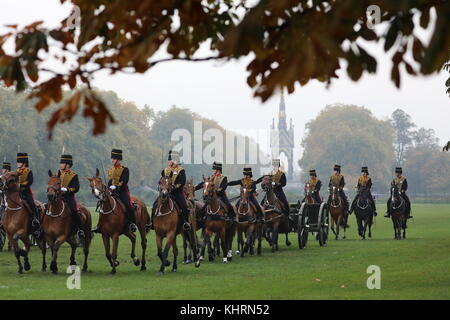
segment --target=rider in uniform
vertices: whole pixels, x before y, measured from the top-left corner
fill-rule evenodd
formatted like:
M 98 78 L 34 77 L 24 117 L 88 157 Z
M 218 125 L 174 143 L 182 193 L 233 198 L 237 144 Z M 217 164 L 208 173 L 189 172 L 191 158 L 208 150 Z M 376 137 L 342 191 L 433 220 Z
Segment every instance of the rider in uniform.
M 358 192 L 353 201 L 351 206 L 350 213 L 351 214 L 354 210 L 355 206 L 360 195 L 360 192 L 362 187 L 366 187 L 368 190 L 368 196 L 374 212 L 374 216 L 377 216 L 376 207 L 376 205 L 371 193 L 372 181 L 370 177 L 369 176 L 368 168 L 367 166 L 363 166 L 361 170 L 362 174 L 359 178 L 358 181 L 357 188 Z
M 280 165 L 281 165 L 280 160 L 281 159 L 273 159 L 272 162 L 273 169 L 272 174 L 272 181 L 274 187 L 273 190 L 276 196 L 282 203 L 284 207 L 284 213 L 285 215 L 289 215 L 289 204 L 283 189 L 286 185 L 287 181 L 285 173 L 281 170 Z
M 228 186 L 234 186 L 239 185 L 246 188 L 250 190 L 250 195 L 249 199 L 251 203 L 253 203 L 254 206 L 256 210 L 257 220 L 263 220 L 263 214 L 262 209 L 258 202 L 256 198 L 256 185 L 261 182 L 263 178 L 262 177 L 257 180 L 256 181 L 252 179 L 252 169 L 249 167 L 245 167 L 243 171 L 244 178 L 237 180 L 228 182 Z M 239 202 L 238 201 L 237 207 L 239 206 Z
M 184 186 L 186 183 L 186 175 L 185 171 L 179 164 L 180 159 L 178 151 L 174 151 L 170 150 L 168 157 L 168 167 L 162 170 L 161 175 L 163 177 L 170 177 L 173 185 L 172 196 L 174 200 L 177 204 L 181 211 L 181 215 L 183 223 L 183 230 L 190 230 L 191 226 L 189 222 L 189 210 L 187 207 L 185 195 L 183 191 Z M 159 199 L 155 199 L 152 208 L 151 222 L 152 221 L 155 213 L 157 201 Z M 153 230 L 153 223 L 151 227 Z
M 7 173 L 10 172 L 11 172 L 11 163 L 9 162 L 3 162 L 2 169 L 2 175 Z
M 112 167 L 108 171 L 108 186 L 111 191 L 113 195 L 118 197 L 126 208 L 126 222 L 131 232 L 135 232 L 137 229 L 135 219 L 134 210 L 133 206 L 131 202 L 131 198 L 128 187 L 129 177 L 129 169 L 122 164 L 121 165 L 122 155 L 122 150 L 118 149 L 112 149 L 111 154 Z M 92 232 L 99 232 L 98 227 Z
M 310 179 L 308 180 L 307 184 L 309 184 L 312 188 L 312 196 L 315 201 L 319 204 L 323 202 L 322 201 L 319 191 L 320 193 L 320 191 L 322 184 L 321 180 L 317 178 L 317 174 L 315 169 L 311 169 L 309 172 Z M 303 203 L 305 200 L 304 198 Z
M 33 194 L 31 188 L 32 183 L 33 185 L 33 172 L 28 167 L 29 163 L 28 154 L 26 153 L 17 153 L 17 171 L 19 175 L 19 192 L 21 197 L 27 204 L 31 211 L 32 217 L 32 226 L 34 229 L 34 233 L 36 237 L 39 237 L 41 233 L 40 229 L 40 225 L 38 213 L 37 208 L 35 204 Z
M 408 184 L 406 179 L 402 174 L 402 168 L 400 167 L 396 167 L 395 171 L 396 175 L 396 176 L 391 183 L 396 185 L 401 196 L 402 196 L 406 203 L 406 211 L 408 219 L 412 218 L 411 211 L 411 206 L 409 198 L 406 194 L 407 188 L 408 188 Z M 391 197 L 389 197 L 387 204 L 387 214 L 383 217 L 385 217 L 389 218 L 391 214 L 390 209 L 389 211 L 391 201 Z
M 212 174 L 210 178 L 211 181 L 214 185 L 214 190 L 216 190 L 218 198 L 223 202 L 227 210 L 230 217 L 233 221 L 236 219 L 236 214 L 233 207 L 230 202 L 227 196 L 226 191 L 228 184 L 227 177 L 222 174 L 222 164 L 214 162 L 212 168 Z M 204 185 L 204 180 L 195 186 L 195 191 L 202 189 Z M 203 213 L 207 205 L 205 203 L 202 209 Z
M 60 163 L 59 175 L 61 180 L 61 190 L 63 193 L 63 199 L 68 205 L 72 219 L 77 230 L 77 235 L 81 238 L 85 237 L 82 224 L 81 219 L 78 213 L 77 207 L 77 203 L 75 198 L 75 194 L 79 191 L 80 186 L 79 181 L 78 174 L 71 169 L 73 165 L 73 159 L 72 155 L 66 154 L 61 156 Z
M 330 178 L 329 184 L 329 188 L 334 187 L 338 188 L 338 191 L 340 196 L 344 202 L 344 207 L 345 227 L 348 228 L 349 226 L 347 223 L 349 205 L 347 197 L 344 192 L 343 187 L 344 189 L 345 183 L 344 177 L 341 173 L 341 166 L 337 164 L 333 167 L 334 173 Z M 330 204 L 331 200 L 331 193 L 328 199 L 328 204 Z

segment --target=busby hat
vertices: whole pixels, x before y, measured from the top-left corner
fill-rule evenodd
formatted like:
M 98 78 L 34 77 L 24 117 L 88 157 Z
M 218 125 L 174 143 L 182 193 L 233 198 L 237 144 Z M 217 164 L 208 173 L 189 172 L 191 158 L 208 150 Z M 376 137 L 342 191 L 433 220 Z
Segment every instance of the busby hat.
M 168 161 L 170 160 L 174 161 L 179 162 L 180 160 L 179 152 L 177 151 L 170 150 L 168 156 Z
M 3 162 L 3 164 L 2 169 L 6 169 L 10 171 L 11 171 L 11 163 L 9 162 Z
M 367 166 L 363 166 L 361 169 L 361 172 L 364 173 L 370 173 L 368 171 L 368 167 Z
M 273 159 L 272 162 L 272 166 L 279 167 L 280 167 L 281 164 L 280 159 Z
M 317 177 L 316 170 L 315 169 L 311 169 L 310 171 L 309 169 L 309 174 L 310 176 L 314 176 Z
M 252 169 L 249 167 L 244 167 L 243 172 L 244 175 L 250 175 L 252 178 Z
M 395 169 L 395 173 L 402 173 L 402 167 L 396 167 Z
M 218 170 L 222 171 L 222 163 L 220 163 L 214 162 L 212 168 L 214 170 Z
M 29 160 L 28 155 L 27 153 L 17 153 L 17 163 L 25 163 L 23 164 L 27 165 L 29 164 Z
M 341 169 L 341 165 L 335 164 L 333 170 L 339 171 L 340 173 Z
M 60 164 L 67 164 L 71 166 L 73 165 L 73 160 L 72 155 L 67 154 L 63 154 L 65 155 L 62 155 L 60 160 Z
M 123 160 L 122 159 L 122 150 L 118 149 L 112 149 L 111 154 L 111 159 Z

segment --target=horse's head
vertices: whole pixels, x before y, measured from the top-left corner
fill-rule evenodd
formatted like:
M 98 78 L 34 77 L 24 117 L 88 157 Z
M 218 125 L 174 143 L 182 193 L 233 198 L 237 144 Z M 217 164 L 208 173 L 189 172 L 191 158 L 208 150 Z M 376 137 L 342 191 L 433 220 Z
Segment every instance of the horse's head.
M 55 202 L 60 199 L 61 195 L 61 185 L 60 170 L 55 176 L 50 170 L 48 171 L 49 179 L 47 185 L 47 197 L 50 203 L 51 202 Z
M 172 180 L 171 178 L 172 174 L 171 172 L 170 176 L 164 176 L 160 178 L 159 183 L 159 192 L 160 198 L 164 201 L 166 201 L 169 197 L 171 193 L 173 188 Z
M 273 186 L 273 180 L 271 175 L 265 175 L 261 183 L 261 188 L 266 192 L 272 190 Z
M 367 186 L 361 186 L 359 192 L 359 199 L 364 203 L 366 203 L 368 201 L 369 195 L 369 188 L 368 190 Z
M 391 186 L 391 194 L 392 200 L 398 199 L 400 195 L 399 196 L 399 191 L 397 185 L 394 183 L 392 183 Z
M 306 183 L 304 188 L 304 192 L 306 197 L 310 197 L 312 196 L 313 188 L 310 183 Z
M 108 190 L 106 186 L 102 181 L 100 177 L 98 167 L 96 170 L 96 175 L 91 178 L 92 177 L 87 177 L 88 180 L 90 184 L 92 194 L 98 199 L 102 201 L 106 200 Z
M 203 200 L 209 202 L 213 198 L 215 191 L 214 185 L 210 178 L 208 176 L 207 178 L 203 177 L 203 183 L 204 181 L 203 188 L 203 192 L 202 194 Z
M 251 190 L 248 188 L 244 186 L 242 186 L 240 190 L 240 203 L 245 204 L 247 204 L 251 195 Z
M 1 176 L 0 183 L 0 189 L 3 191 L 11 191 L 18 190 L 18 188 L 19 176 L 17 172 L 7 172 Z
M 187 196 L 187 199 L 190 201 L 194 201 L 195 199 L 195 187 L 193 183 L 193 178 L 189 178 L 184 186 L 184 191 Z

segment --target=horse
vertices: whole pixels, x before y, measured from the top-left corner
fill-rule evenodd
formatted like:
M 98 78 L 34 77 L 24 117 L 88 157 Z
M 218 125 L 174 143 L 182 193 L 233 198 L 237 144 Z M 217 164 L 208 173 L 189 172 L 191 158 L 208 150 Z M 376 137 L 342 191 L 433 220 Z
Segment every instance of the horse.
M 283 204 L 276 196 L 273 190 L 272 177 L 271 175 L 265 175 L 261 183 L 261 186 L 265 194 L 263 205 L 265 225 L 267 229 L 266 239 L 272 247 L 272 252 L 278 251 L 278 237 L 279 233 L 285 233 L 286 239 L 286 245 L 290 247 L 291 243 L 288 238 L 288 234 L 290 230 L 289 224 L 289 220 L 286 215 L 282 212 Z M 258 246 L 259 249 L 259 243 Z
M 196 231 L 201 230 L 201 225 L 198 213 L 202 210 L 203 204 L 195 199 L 195 187 L 193 183 L 193 178 L 188 179 L 183 189 L 187 199 L 187 206 L 190 212 L 189 217 L 189 221 L 191 225 L 192 230 L 194 231 L 193 234 L 195 245 L 198 249 L 199 245 L 199 242 Z M 193 262 L 193 258 L 197 258 L 193 252 L 191 246 L 187 246 L 190 242 L 188 237 L 190 233 L 182 232 L 183 246 L 184 253 L 183 264 L 189 264 Z
M 346 238 L 345 231 L 346 233 L 346 227 L 344 221 L 344 217 L 345 205 L 343 200 L 339 194 L 339 189 L 335 186 L 330 187 L 330 193 L 331 197 L 330 202 L 329 209 L 331 217 L 331 229 L 335 236 L 335 240 L 339 240 L 340 225 L 344 228 L 343 240 Z M 334 229 L 334 225 L 336 225 L 336 230 Z
M 368 236 L 370 239 L 372 235 L 371 232 L 371 227 L 373 223 L 374 212 L 371 202 L 370 204 L 369 194 L 370 190 L 366 187 L 361 187 L 360 191 L 359 196 L 354 209 L 358 227 L 358 233 L 360 237 L 364 240 L 366 235 L 366 230 L 368 226 Z
M 260 221 L 256 222 L 256 209 L 251 203 L 249 199 L 251 193 L 249 189 L 242 186 L 240 190 L 240 197 L 239 204 L 237 208 L 238 222 L 237 228 L 238 238 L 238 250 L 241 254 L 242 259 L 248 251 L 252 255 L 254 254 L 254 250 L 255 236 L 259 237 L 258 238 L 258 248 L 257 252 L 259 256 L 261 253 L 261 249 L 262 233 L 260 232 L 257 233 L 257 223 L 259 228 L 262 224 Z M 243 235 L 245 232 L 246 240 L 244 245 Z
M 64 200 L 62 194 L 60 172 L 55 176 L 50 169 L 48 172 L 49 178 L 47 186 L 47 194 L 48 202 L 47 209 L 42 218 L 42 228 L 45 241 L 51 247 L 52 257 L 50 267 L 52 273 L 56 274 L 58 270 L 57 263 L 57 258 L 59 249 L 63 243 L 67 241 L 71 247 L 70 265 L 76 265 L 75 254 L 77 247 L 77 242 L 75 238 L 75 229 L 73 225 L 73 219 L 70 213 L 70 209 Z M 84 206 L 79 204 L 79 213 L 82 224 L 82 228 L 85 234 L 83 241 L 84 261 L 82 271 L 87 271 L 88 267 L 87 262 L 91 240 L 91 233 L 92 221 L 90 211 Z M 41 246 L 42 258 L 42 272 L 46 271 L 46 246 Z
M 17 260 L 18 268 L 18 273 L 22 274 L 24 270 L 28 272 L 31 268 L 28 255 L 30 249 L 31 243 L 29 236 L 32 234 L 31 221 L 31 210 L 28 206 L 25 201 L 21 199 L 19 192 L 19 177 L 17 172 L 8 172 L 1 176 L 0 181 L 0 189 L 5 195 L 6 204 L 2 223 L 7 237 L 13 248 L 13 252 Z M 19 246 L 19 240 L 21 240 L 24 245 L 23 250 Z M 39 241 L 39 245 L 42 246 L 42 241 Z M 23 257 L 24 263 L 21 262 L 21 257 Z M 39 209 L 44 210 L 40 206 Z
M 313 193 L 314 189 L 311 185 L 310 183 L 306 183 L 304 189 L 305 197 L 304 202 L 307 204 L 313 204 L 317 203 L 314 197 L 313 198 Z
M 401 241 L 402 237 L 401 231 L 403 230 L 403 238 L 406 238 L 407 219 L 406 208 L 406 202 L 402 196 L 401 196 L 396 184 L 391 184 L 391 198 L 389 211 L 391 212 L 391 218 L 393 223 L 395 239 Z
M 105 250 L 106 257 L 112 268 L 111 273 L 116 274 L 116 267 L 120 265 L 117 256 L 119 236 L 123 234 L 130 239 L 132 245 L 131 252 L 131 257 L 135 266 L 141 265 L 140 271 L 146 270 L 146 259 L 145 257 L 147 245 L 146 235 L 148 231 L 146 226 L 150 219 L 145 203 L 140 199 L 136 197 L 131 197 L 132 202 L 136 205 L 135 216 L 136 224 L 138 228 L 141 238 L 142 256 L 141 261 L 135 256 L 136 235 L 126 228 L 126 208 L 120 201 L 116 199 L 103 182 L 99 175 L 99 171 L 97 167 L 95 176 L 87 178 L 90 184 L 92 194 L 98 199 L 97 208 L 99 211 L 99 218 L 98 225 L 102 238 Z M 110 240 L 112 240 L 112 250 L 111 252 Z
M 220 239 L 220 243 L 223 254 L 223 263 L 227 263 L 232 260 L 232 254 L 231 250 L 234 233 L 236 232 L 236 225 L 230 221 L 226 215 L 226 208 L 219 199 L 214 185 L 209 177 L 207 178 L 203 177 L 204 182 L 202 195 L 206 205 L 206 209 L 203 235 L 204 240 L 200 252 L 200 258 L 204 256 L 206 246 L 208 249 L 208 255 L 209 261 L 214 261 L 215 257 L 215 254 L 211 244 L 211 236 L 214 234 L 218 235 Z

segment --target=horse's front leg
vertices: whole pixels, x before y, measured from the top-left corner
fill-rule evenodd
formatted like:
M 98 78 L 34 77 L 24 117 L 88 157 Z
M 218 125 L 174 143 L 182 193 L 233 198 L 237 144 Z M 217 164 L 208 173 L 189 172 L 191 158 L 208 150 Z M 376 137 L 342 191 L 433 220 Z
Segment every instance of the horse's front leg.
M 42 266 L 41 270 L 42 272 L 46 272 L 47 265 L 46 264 L 46 249 L 47 251 L 46 244 L 47 244 L 45 240 L 44 239 L 38 242 L 42 255 Z
M 105 255 L 107 259 L 110 264 L 111 268 L 114 265 L 111 257 L 110 238 L 109 236 L 102 234 L 102 238 L 104 246 L 105 251 Z
M 112 235 L 112 248 L 111 259 L 113 263 L 112 269 L 111 273 L 114 274 L 116 273 L 116 268 L 119 264 L 119 262 L 117 260 L 118 250 L 119 238 L 120 234 L 118 233 L 116 233 Z
M 62 244 L 64 240 L 64 238 L 59 238 L 53 243 L 52 248 L 52 258 L 50 266 L 50 270 L 51 270 L 53 274 L 56 274 L 58 272 L 57 261 L 58 253 L 59 249 Z
M 13 237 L 7 237 L 9 238 L 9 242 L 12 243 L 13 251 L 14 254 L 16 258 L 18 265 L 18 273 L 21 274 L 23 273 L 23 268 L 20 257 L 21 256 L 20 253 L 21 249 L 19 247 L 18 238 L 19 240 L 19 236 L 16 232 Z
M 139 266 L 140 264 L 140 260 L 136 258 L 135 250 L 136 244 L 136 236 L 134 233 L 128 232 L 125 235 L 130 239 L 131 243 L 131 252 L 130 256 L 135 266 Z
M 183 263 L 187 264 L 188 263 L 187 250 L 188 244 L 187 246 L 186 235 L 184 234 L 182 234 L 183 248 L 184 254 L 183 259 Z

